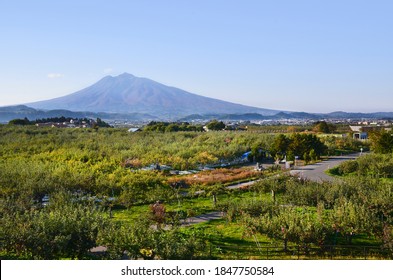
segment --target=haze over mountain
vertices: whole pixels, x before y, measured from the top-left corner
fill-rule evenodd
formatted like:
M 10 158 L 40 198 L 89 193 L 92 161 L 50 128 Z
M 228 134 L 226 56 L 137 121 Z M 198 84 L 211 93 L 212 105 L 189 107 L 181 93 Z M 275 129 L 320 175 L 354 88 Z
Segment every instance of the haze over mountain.
M 198 95 L 173 87 L 167 86 L 149 79 L 136 77 L 127 73 L 115 77 L 111 76 L 107 76 L 96 83 L 86 88 L 69 95 L 49 100 L 25 104 L 31 107 L 38 109 L 48 110 L 61 109 L 75 111 L 106 112 L 109 113 L 140 113 L 153 115 L 162 118 L 178 118 L 193 114 L 234 114 L 257 113 L 264 115 L 274 115 L 280 111 L 265 109 L 247 106 L 219 100 Z
M 61 109 L 49 110 L 44 110 L 36 109 L 22 105 L 17 105 L 15 106 L 10 106 L 0 107 L 0 123 L 5 123 L 13 119 L 20 119 L 27 118 L 31 120 L 60 117 L 81 118 L 90 118 L 94 119 L 99 118 L 107 120 L 119 120 L 140 121 L 161 120 L 154 116 L 148 114 L 136 113 L 108 113 L 100 112 L 100 113 L 84 111 L 73 111 Z

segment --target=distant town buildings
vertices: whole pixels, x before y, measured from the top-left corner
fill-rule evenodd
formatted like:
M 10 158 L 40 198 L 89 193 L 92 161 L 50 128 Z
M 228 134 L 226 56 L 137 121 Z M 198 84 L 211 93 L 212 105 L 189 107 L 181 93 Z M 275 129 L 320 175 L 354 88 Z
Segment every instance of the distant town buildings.
M 92 119 L 88 120 L 70 119 L 72 120 L 61 122 L 55 122 L 51 121 L 47 122 L 39 122 L 35 124 L 38 127 L 47 127 L 66 128 L 91 128 L 95 126 L 97 122 L 93 120 Z

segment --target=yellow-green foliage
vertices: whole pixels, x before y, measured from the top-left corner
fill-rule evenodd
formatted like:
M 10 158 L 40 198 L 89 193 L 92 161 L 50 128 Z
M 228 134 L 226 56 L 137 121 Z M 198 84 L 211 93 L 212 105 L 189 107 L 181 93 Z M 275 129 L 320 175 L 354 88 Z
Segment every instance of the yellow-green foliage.
M 167 133 L 151 132 L 129 133 L 124 129 L 65 129 L 33 127 L 0 126 L 0 195 L 12 194 L 19 196 L 39 198 L 44 194 L 63 188 L 74 191 L 79 190 L 93 194 L 110 195 L 123 195 L 120 197 L 128 203 L 142 202 L 160 198 L 166 198 L 171 195 L 171 191 L 166 183 L 166 178 L 154 171 L 139 171 L 135 169 L 155 163 L 170 165 L 176 169 L 188 169 L 195 168 L 201 164 L 217 163 L 219 159 L 230 160 L 240 156 L 256 143 L 265 149 L 269 147 L 273 136 L 242 132 L 181 132 Z

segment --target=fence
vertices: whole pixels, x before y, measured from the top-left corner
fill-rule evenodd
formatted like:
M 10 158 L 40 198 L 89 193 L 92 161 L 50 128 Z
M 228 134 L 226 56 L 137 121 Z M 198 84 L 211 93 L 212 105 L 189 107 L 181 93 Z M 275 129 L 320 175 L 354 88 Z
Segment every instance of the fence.
M 304 260 L 310 259 L 313 260 L 317 259 L 346 260 L 361 259 L 365 260 L 376 259 L 393 259 L 393 251 L 388 249 L 382 248 L 378 246 L 352 246 L 330 245 L 324 245 L 316 247 L 292 246 L 288 246 L 285 251 L 283 247 L 273 246 L 266 247 L 238 245 L 232 246 L 210 244 L 207 249 L 208 250 L 207 254 L 210 259 L 234 259 L 238 260 L 247 259 L 282 260 L 287 259 L 295 260 L 299 259 Z

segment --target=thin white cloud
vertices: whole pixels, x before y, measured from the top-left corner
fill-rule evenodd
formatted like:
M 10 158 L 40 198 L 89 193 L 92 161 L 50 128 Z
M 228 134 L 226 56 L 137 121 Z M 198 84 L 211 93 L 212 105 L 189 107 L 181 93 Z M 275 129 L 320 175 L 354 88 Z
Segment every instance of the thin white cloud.
M 64 77 L 64 75 L 59 73 L 51 73 L 47 74 L 47 77 L 51 79 L 60 78 Z

